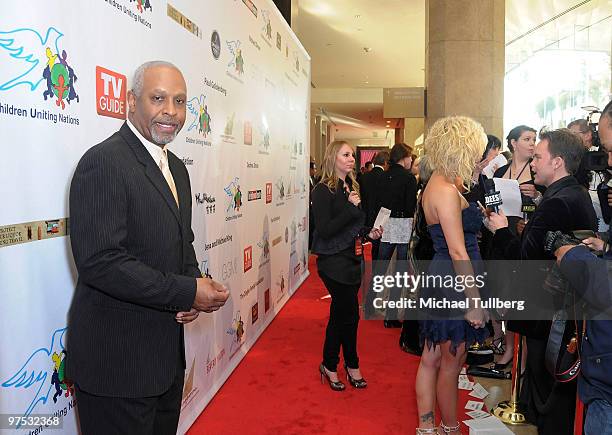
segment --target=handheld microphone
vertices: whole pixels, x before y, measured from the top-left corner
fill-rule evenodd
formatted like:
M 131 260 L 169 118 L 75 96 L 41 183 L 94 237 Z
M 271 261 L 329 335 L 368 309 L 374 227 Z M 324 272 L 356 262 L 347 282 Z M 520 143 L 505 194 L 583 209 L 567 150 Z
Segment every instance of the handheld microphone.
M 536 206 L 532 199 L 524 195 L 521 195 L 522 202 L 521 209 L 521 210 L 523 214 L 523 219 L 527 224 L 529 215 L 531 215 L 536 210 Z
M 499 191 L 496 191 L 495 184 L 493 179 L 484 179 L 484 191 L 485 207 L 492 209 L 495 213 L 499 213 L 499 207 L 503 202 Z

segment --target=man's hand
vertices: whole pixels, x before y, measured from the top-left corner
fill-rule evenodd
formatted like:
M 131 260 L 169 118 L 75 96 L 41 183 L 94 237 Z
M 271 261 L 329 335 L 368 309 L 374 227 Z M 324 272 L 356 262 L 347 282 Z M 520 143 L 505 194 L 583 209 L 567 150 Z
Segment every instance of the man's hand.
M 500 209 L 499 213 L 491 212 L 485 220 L 484 223 L 487 228 L 490 231 L 494 233 L 499 229 L 508 227 L 508 222 L 507 218 L 504 213 Z
M 209 278 L 196 278 L 197 284 L 196 296 L 193 304 L 193 308 L 199 311 L 210 312 L 216 311 L 224 305 L 229 296 L 229 290 L 223 285 Z
M 526 225 L 525 220 L 521 219 L 517 222 L 516 227 L 517 233 L 520 237 L 521 236 Z
M 590 250 L 595 251 L 602 251 L 604 250 L 605 242 L 602 240 L 596 237 L 590 237 L 583 240 L 582 239 L 582 243 L 587 246 Z
M 518 186 L 522 194 L 531 198 L 535 198 L 538 194 L 538 192 L 536 189 L 534 184 L 522 184 Z
M 176 316 L 175 315 L 175 319 L 178 323 L 185 324 L 189 323 L 195 320 L 199 315 L 199 311 L 195 309 L 192 308 L 189 312 L 178 312 Z

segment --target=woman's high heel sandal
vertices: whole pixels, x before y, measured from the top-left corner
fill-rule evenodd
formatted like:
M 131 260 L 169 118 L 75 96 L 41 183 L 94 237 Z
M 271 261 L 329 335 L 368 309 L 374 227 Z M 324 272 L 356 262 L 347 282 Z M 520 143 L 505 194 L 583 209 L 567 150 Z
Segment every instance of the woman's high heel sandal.
M 416 428 L 416 435 L 439 435 L 439 433 L 437 430 L 437 428 Z
M 367 382 L 364 378 L 358 379 L 353 378 L 349 373 L 347 365 L 345 364 L 344 366 L 346 371 L 347 377 L 347 379 L 351 385 L 355 388 L 361 389 L 367 387 Z
M 442 430 L 444 434 L 449 434 L 455 432 L 459 432 L 460 430 L 460 423 L 456 423 L 458 424 L 455 426 L 447 426 L 442 422 L 440 422 L 440 427 Z
M 344 384 L 340 381 L 335 382 L 331 380 L 323 364 L 320 364 L 319 369 L 321 377 L 321 383 L 324 383 L 324 378 L 326 379 L 329 384 L 330 388 L 335 391 L 343 391 L 345 388 L 345 384 Z

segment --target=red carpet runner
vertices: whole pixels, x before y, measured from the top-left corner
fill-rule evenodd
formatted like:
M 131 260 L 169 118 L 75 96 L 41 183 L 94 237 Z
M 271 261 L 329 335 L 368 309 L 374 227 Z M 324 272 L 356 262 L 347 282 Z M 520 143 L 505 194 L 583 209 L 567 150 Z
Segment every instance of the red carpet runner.
M 365 390 L 356 390 L 347 383 L 347 389 L 342 392 L 335 392 L 320 383 L 318 369 L 322 356 L 322 347 L 329 306 L 329 299 L 320 300 L 327 292 L 317 274 L 314 262 L 311 256 L 310 276 L 277 316 L 187 433 L 191 435 L 202 434 L 271 434 L 275 435 L 300 434 L 414 434 L 417 416 L 414 382 L 419 359 L 400 350 L 398 343 L 400 329 L 385 329 L 380 321 L 360 321 L 358 347 L 362 372 L 369 384 Z M 461 391 L 459 406 L 462 410 L 467 400 L 467 392 Z M 458 416 L 462 421 L 469 418 L 462 411 Z M 344 369 L 339 367 L 339 373 L 346 381 Z

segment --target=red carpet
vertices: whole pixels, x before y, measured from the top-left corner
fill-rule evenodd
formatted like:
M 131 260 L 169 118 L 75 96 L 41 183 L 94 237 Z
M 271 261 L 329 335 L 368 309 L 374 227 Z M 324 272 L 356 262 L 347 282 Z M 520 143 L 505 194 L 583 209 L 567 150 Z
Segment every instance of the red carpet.
M 385 329 L 380 321 L 360 321 L 358 348 L 362 373 L 369 383 L 366 389 L 356 390 L 348 384 L 344 392 L 335 392 L 320 383 L 318 368 L 322 358 L 322 347 L 329 308 L 329 299 L 319 300 L 328 293 L 317 275 L 315 264 L 311 256 L 310 276 L 277 316 L 187 433 L 191 434 L 272 434 L 276 435 L 295 434 L 413 434 L 417 421 L 414 382 L 419 359 L 401 351 L 398 344 L 400 329 Z M 459 405 L 462 410 L 467 398 L 467 392 L 461 391 Z M 344 377 L 344 369 L 339 367 L 339 374 Z M 460 420 L 470 418 L 461 413 Z

